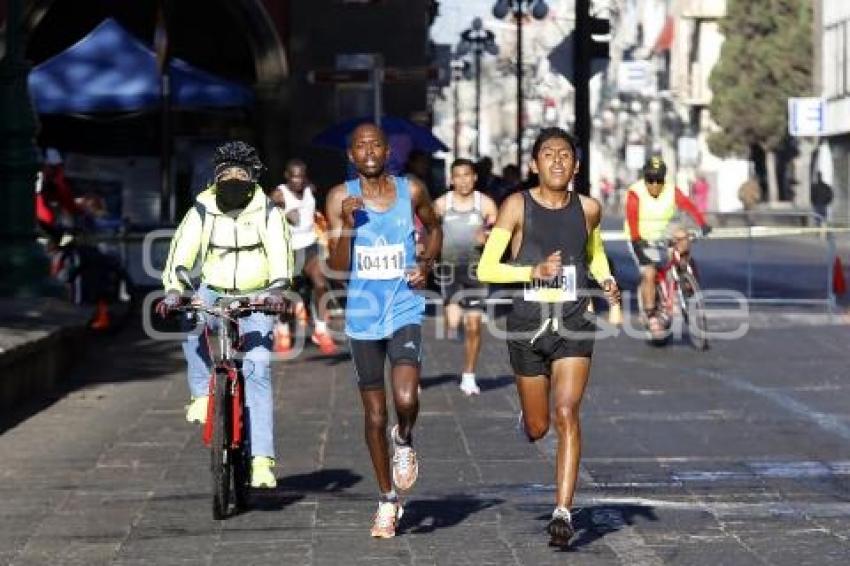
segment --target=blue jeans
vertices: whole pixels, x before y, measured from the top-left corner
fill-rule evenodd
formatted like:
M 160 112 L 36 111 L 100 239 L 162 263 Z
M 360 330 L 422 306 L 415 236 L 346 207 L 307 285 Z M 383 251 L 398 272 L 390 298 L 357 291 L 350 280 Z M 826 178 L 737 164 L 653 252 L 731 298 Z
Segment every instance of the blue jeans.
M 260 313 L 255 313 L 239 319 L 239 330 L 242 341 L 244 356 L 242 363 L 242 371 L 245 381 L 245 390 L 247 411 L 246 423 L 252 456 L 261 456 L 274 457 L 273 422 L 273 399 L 270 366 L 274 317 Z M 190 392 L 193 397 L 209 395 L 209 381 L 212 365 L 208 343 L 204 332 L 196 332 L 189 333 L 183 344 L 183 349 L 188 365 L 188 380 Z M 197 293 L 205 304 L 212 305 L 220 295 L 203 285 Z M 216 328 L 218 321 L 206 316 L 206 323 L 211 328 Z

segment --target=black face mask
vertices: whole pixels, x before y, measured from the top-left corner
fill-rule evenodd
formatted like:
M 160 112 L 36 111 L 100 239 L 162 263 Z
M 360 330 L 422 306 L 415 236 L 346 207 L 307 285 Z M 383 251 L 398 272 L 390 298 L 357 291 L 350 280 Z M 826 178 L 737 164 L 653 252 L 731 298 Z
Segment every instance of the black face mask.
M 244 208 L 250 201 L 253 196 L 255 186 L 253 182 L 234 179 L 218 182 L 216 185 L 216 204 L 221 211 L 225 213 Z

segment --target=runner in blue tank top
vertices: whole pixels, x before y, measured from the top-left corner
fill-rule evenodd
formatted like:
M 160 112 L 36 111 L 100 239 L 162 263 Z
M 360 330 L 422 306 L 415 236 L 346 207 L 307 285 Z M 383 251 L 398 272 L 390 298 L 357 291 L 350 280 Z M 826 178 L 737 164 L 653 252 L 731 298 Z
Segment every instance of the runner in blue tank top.
M 400 490 L 409 490 L 418 477 L 418 462 L 412 446 L 412 429 L 418 414 L 418 392 L 421 356 L 421 323 L 425 303 L 413 289 L 424 287 L 430 270 L 442 244 L 442 232 L 425 187 L 417 180 L 392 176 L 385 171 L 390 149 L 384 134 L 375 124 L 363 124 L 353 131 L 348 154 L 358 173 L 357 179 L 334 187 L 327 197 L 327 216 L 330 224 L 328 265 L 333 272 L 331 276 L 349 281 L 346 308 L 346 331 L 365 413 L 365 435 L 380 492 L 378 508 L 371 530 L 372 537 L 388 538 L 393 536 L 403 509 L 392 484 Z M 388 358 L 391 368 L 391 383 L 398 423 L 391 432 L 393 447 L 391 483 L 387 430 L 387 409 L 384 382 L 384 366 Z M 416 258 L 413 216 L 415 212 L 428 231 L 428 244 L 421 258 Z

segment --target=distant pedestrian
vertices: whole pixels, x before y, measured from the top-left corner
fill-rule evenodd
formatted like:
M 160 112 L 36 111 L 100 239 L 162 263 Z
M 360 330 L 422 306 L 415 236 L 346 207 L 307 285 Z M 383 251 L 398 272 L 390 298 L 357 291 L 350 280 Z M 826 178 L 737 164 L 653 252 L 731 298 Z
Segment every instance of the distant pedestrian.
M 810 197 L 812 205 L 816 213 L 820 215 L 825 221 L 827 214 L 827 208 L 832 201 L 833 197 L 833 190 L 828 184 L 823 181 L 821 173 L 817 172 L 815 183 L 812 183 Z
M 691 196 L 697 208 L 704 215 L 708 208 L 709 195 L 710 191 L 710 187 L 703 174 L 699 174 L 692 185 L 691 190 Z
M 762 199 L 762 190 L 757 180 L 753 178 L 748 178 L 740 187 L 738 193 L 738 197 L 742 204 L 745 210 L 752 210 Z

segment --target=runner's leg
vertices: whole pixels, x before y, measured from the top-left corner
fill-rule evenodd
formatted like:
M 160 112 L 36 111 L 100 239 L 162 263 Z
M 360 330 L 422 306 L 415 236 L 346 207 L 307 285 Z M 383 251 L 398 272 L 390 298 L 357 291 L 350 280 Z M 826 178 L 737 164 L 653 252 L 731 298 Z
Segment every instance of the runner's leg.
M 377 483 L 381 493 L 389 493 L 392 489 L 390 478 L 388 445 L 386 430 L 388 419 L 384 386 L 384 365 L 386 358 L 387 340 L 356 340 L 352 339 L 350 348 L 364 410 L 364 436 L 371 458 Z
M 474 374 L 477 360 L 481 349 L 481 326 L 482 316 L 479 311 L 471 310 L 466 312 L 464 320 L 465 336 L 465 358 L 464 373 L 469 373 Z
M 522 411 L 524 431 L 531 442 L 541 439 L 548 432 L 550 419 L 549 390 L 549 380 L 545 375 L 529 376 L 516 375 L 516 384 Z
M 552 379 L 555 426 L 558 438 L 556 457 L 556 506 L 568 508 L 572 506 L 578 473 L 581 450 L 581 436 L 579 414 L 580 406 L 589 377 L 591 358 L 587 357 L 559 358 L 552 363 Z

